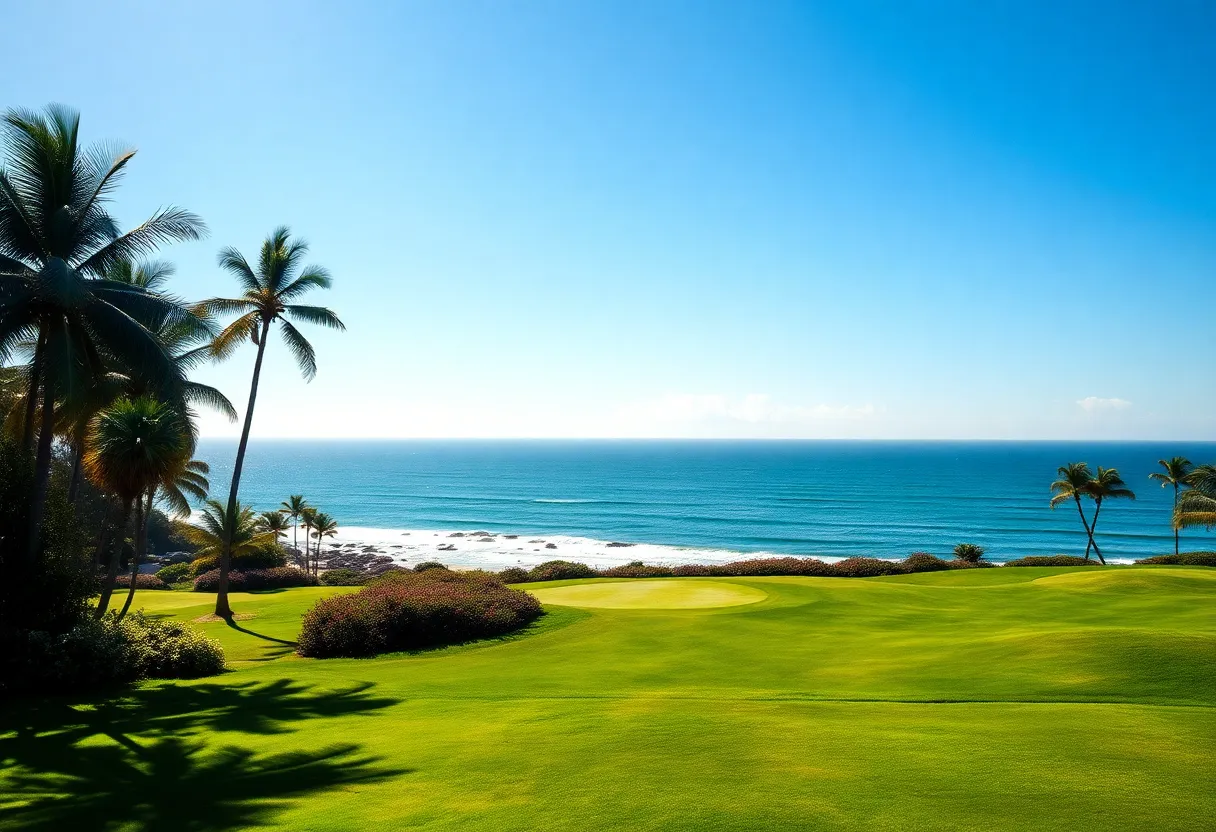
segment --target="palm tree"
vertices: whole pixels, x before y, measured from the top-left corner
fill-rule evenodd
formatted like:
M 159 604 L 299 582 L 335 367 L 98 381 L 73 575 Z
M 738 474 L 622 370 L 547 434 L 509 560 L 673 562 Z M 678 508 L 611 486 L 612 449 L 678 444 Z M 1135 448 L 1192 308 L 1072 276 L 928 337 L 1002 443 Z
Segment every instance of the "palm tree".
M 324 538 L 335 536 L 338 530 L 338 523 L 329 515 L 323 512 L 316 515 L 313 526 L 314 527 L 313 536 L 317 538 L 317 547 L 315 552 L 313 574 L 319 574 L 319 563 L 321 548 Z
M 1216 465 L 1201 465 L 1196 467 L 1187 475 L 1185 483 L 1190 489 L 1181 493 L 1174 515 L 1173 524 L 1176 529 L 1198 527 L 1204 527 L 1210 530 L 1216 526 Z
M 180 414 L 170 407 L 149 397 L 121 399 L 95 417 L 87 434 L 84 467 L 90 479 L 101 488 L 116 495 L 123 509 L 117 537 L 120 549 L 129 523 L 133 504 L 136 508 L 136 529 L 142 529 L 144 509 L 142 495 L 178 470 L 183 453 L 188 455 L 190 447 L 190 432 Z M 96 613 L 97 617 L 104 615 L 110 602 L 118 567 L 119 553 L 117 548 L 112 554 L 105 583 Z M 132 558 L 132 587 L 138 570 L 138 558 Z
M 310 506 L 306 506 L 302 509 L 301 516 L 301 523 L 305 530 L 305 538 L 304 561 L 305 570 L 308 571 L 311 561 L 310 557 L 311 551 L 309 541 L 311 531 L 314 527 L 319 514 L 318 510 L 314 507 Z
M 308 505 L 303 496 L 304 495 L 291 495 L 287 500 L 282 502 L 280 511 L 292 520 L 293 524 L 293 548 L 295 549 L 297 558 L 299 557 L 298 534 L 299 522 L 302 512 Z
M 1087 463 L 1079 462 L 1061 466 L 1057 472 L 1059 479 L 1052 483 L 1051 488 L 1054 493 L 1050 501 L 1050 506 L 1053 510 L 1060 504 L 1070 499 L 1074 500 L 1088 538 L 1086 557 L 1088 558 L 1089 549 L 1094 543 L 1091 527 L 1084 513 L 1081 501 L 1081 496 L 1088 496 L 1088 488 L 1093 479 L 1092 473 Z
M 1095 501 L 1095 510 L 1091 524 L 1091 540 L 1095 552 L 1101 563 L 1105 564 L 1104 559 L 1093 538 L 1101 509 L 1104 500 L 1120 498 L 1135 499 L 1135 495 L 1132 490 L 1128 488 L 1116 469 L 1099 467 L 1096 475 L 1087 486 L 1087 494 Z M 1086 558 L 1090 552 L 1087 547 Z
M 1160 472 L 1149 473 L 1149 478 L 1158 481 L 1162 487 L 1172 486 L 1174 491 L 1173 512 L 1177 512 L 1179 503 L 1180 487 L 1184 485 L 1192 467 L 1192 463 L 1184 457 L 1177 456 L 1172 458 L 1159 460 L 1159 464 L 1164 468 L 1164 473 Z M 1179 528 L 1174 525 L 1175 549 L 1175 556 L 1179 553 Z
M 172 363 L 153 335 L 139 321 L 140 313 L 154 309 L 186 325 L 194 317 L 176 301 L 149 290 L 105 279 L 104 274 L 117 262 L 152 252 L 164 243 L 200 238 L 205 228 L 199 217 L 176 207 L 164 208 L 137 227 L 123 234 L 105 206 L 136 151 L 105 146 L 79 147 L 79 114 L 54 104 L 43 113 L 10 109 L 3 115 L 5 162 L 0 174 L 0 356 L 7 356 L 14 343 L 32 338 L 35 347 L 27 382 L 27 397 L 22 439 L 26 448 L 33 446 L 36 405 L 41 404 L 27 554 L 33 560 L 39 548 L 50 470 L 56 403 L 62 391 L 81 385 L 84 379 L 104 372 L 107 357 L 145 378 L 169 378 L 173 371 Z
M 275 533 L 262 528 L 259 517 L 252 508 L 238 503 L 230 515 L 226 506 L 215 500 L 208 499 L 193 524 L 179 524 L 178 529 L 191 543 L 198 547 L 196 555 L 200 557 L 218 556 L 226 551 L 235 556 L 254 553 L 275 540 Z
M 332 282 L 327 270 L 317 266 L 300 267 L 308 248 L 304 241 L 292 241 L 287 227 L 280 227 L 263 243 L 256 272 L 236 248 L 225 248 L 219 255 L 219 265 L 235 276 L 243 291 L 237 299 L 214 298 L 201 305 L 212 314 L 239 313 L 239 317 L 221 332 L 212 345 L 213 355 L 225 358 L 248 338 L 258 346 L 243 429 L 237 451 L 228 503 L 228 517 L 234 516 L 264 355 L 272 324 L 278 321 L 283 339 L 299 365 L 306 382 L 316 375 L 315 353 L 312 346 L 288 319 L 325 326 L 341 330 L 345 328 L 337 316 L 327 308 L 292 303 L 313 289 L 329 288 Z M 227 577 L 231 553 L 225 550 L 220 559 L 220 576 L 215 615 L 226 618 L 232 614 L 227 597 Z
M 281 537 L 285 537 L 288 526 L 287 518 L 280 511 L 268 511 L 260 514 L 260 522 L 263 530 L 274 532 L 276 545 Z

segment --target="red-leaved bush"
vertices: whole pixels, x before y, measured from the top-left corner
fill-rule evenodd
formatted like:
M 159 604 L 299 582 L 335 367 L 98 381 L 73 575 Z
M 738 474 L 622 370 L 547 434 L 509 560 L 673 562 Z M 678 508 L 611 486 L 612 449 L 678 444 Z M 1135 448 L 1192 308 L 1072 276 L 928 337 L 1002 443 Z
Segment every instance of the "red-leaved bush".
M 136 576 L 136 583 L 135 585 L 137 590 L 168 590 L 170 587 L 160 578 L 153 574 L 147 573 L 138 573 Z M 116 575 L 115 584 L 115 588 L 129 589 L 130 585 L 130 573 Z
M 669 577 L 674 575 L 674 569 L 666 566 L 650 566 L 639 563 L 633 563 L 598 571 L 601 576 L 613 578 L 644 578 Z
M 298 568 L 285 566 L 262 569 L 253 569 L 241 571 L 229 571 L 229 591 L 243 591 L 319 585 L 317 578 Z M 198 592 L 217 592 L 219 584 L 219 569 L 214 569 L 200 575 L 195 579 L 193 589 Z
M 471 574 L 434 569 L 419 573 L 392 572 L 374 580 L 355 593 L 322 599 L 305 615 L 297 649 L 301 655 L 315 658 L 368 656 L 386 652 L 425 648 L 497 636 L 519 629 L 542 614 L 541 604 L 530 594 L 508 588 L 498 580 L 485 574 Z

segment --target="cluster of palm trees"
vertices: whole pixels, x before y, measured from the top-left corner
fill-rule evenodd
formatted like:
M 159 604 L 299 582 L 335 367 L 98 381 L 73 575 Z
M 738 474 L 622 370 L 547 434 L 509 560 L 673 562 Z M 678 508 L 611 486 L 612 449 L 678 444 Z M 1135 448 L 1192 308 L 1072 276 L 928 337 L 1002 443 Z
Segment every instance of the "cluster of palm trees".
M 285 537 L 289 519 L 293 534 L 293 547 L 299 566 L 314 575 L 319 574 L 320 551 L 324 540 L 337 534 L 338 524 L 334 518 L 310 505 L 302 495 L 292 495 L 283 502 L 277 511 L 262 513 L 262 523 L 269 528 L 273 528 Z M 301 526 L 305 529 L 305 541 L 304 550 L 300 551 L 298 531 Z M 310 546 L 309 539 L 315 539 L 315 546 Z
M 323 268 L 302 264 L 308 246 L 280 227 L 264 242 L 254 267 L 234 248 L 220 250 L 219 266 L 238 280 L 240 295 L 189 304 L 165 291 L 174 268 L 149 258 L 165 243 L 200 239 L 207 231 L 200 217 L 177 207 L 163 208 L 137 227 L 123 233 L 108 204 L 136 151 L 107 145 L 80 146 L 78 113 L 55 104 L 42 112 L 8 110 L 0 120 L 3 162 L 0 172 L 0 393 L 8 405 L 2 426 L 31 457 L 34 473 L 23 552 L 30 565 L 40 556 L 54 446 L 61 442 L 73 459 L 69 501 L 76 501 L 83 476 L 110 501 L 114 509 L 98 535 L 97 564 L 111 551 L 97 615 L 108 610 L 119 561 L 118 552 L 129 538 L 133 543 L 131 588 L 146 545 L 148 519 L 155 503 L 178 516 L 189 514 L 190 499 L 203 500 L 209 489 L 207 465 L 192 458 L 197 444 L 196 407 L 210 407 L 236 420 L 236 410 L 220 391 L 189 379 L 189 373 L 205 362 L 228 358 L 247 340 L 258 348 L 227 504 L 211 503 L 222 577 L 215 614 L 228 618 L 227 576 L 238 530 L 253 512 L 239 503 L 239 487 L 265 352 L 275 325 L 307 381 L 316 375 L 315 351 L 294 324 L 300 322 L 344 329 L 332 310 L 299 302 L 311 290 L 329 288 L 332 279 Z
M 1117 469 L 1098 467 L 1096 473 L 1083 461 L 1061 466 L 1057 471 L 1058 479 L 1052 483 L 1051 509 L 1070 501 L 1074 502 L 1087 536 L 1085 559 L 1089 559 L 1091 550 L 1104 565 L 1104 558 L 1095 538 L 1097 524 L 1104 501 L 1114 499 L 1135 499 L 1135 495 L 1120 476 Z M 1193 466 L 1190 461 L 1182 457 L 1158 460 L 1164 471 L 1150 474 L 1150 478 L 1174 490 L 1174 508 L 1172 519 L 1176 555 L 1179 550 L 1179 531 L 1184 528 L 1201 526 L 1210 528 L 1216 525 L 1216 465 Z M 1093 517 L 1086 517 L 1083 498 L 1093 502 Z

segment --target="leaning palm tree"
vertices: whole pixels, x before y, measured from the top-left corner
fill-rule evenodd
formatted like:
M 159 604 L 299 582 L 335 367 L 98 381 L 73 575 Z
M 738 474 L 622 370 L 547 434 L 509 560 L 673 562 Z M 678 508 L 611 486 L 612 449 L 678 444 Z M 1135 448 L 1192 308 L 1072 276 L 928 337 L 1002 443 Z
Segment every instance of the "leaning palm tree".
M 280 227 L 263 243 L 256 272 L 237 249 L 225 248 L 219 255 L 219 265 L 234 275 L 243 291 L 239 298 L 216 298 L 203 302 L 202 307 L 212 314 L 240 314 L 215 339 L 211 350 L 217 358 L 227 357 L 248 338 L 258 347 L 243 428 L 237 452 L 228 502 L 228 516 L 233 515 L 238 499 L 240 480 L 253 416 L 264 355 L 272 325 L 278 321 L 283 339 L 299 365 L 306 382 L 317 374 L 314 348 L 293 325 L 292 320 L 325 326 L 341 330 L 345 328 L 339 318 L 328 308 L 293 303 L 313 289 L 330 288 L 331 279 L 327 271 L 319 266 L 302 267 L 301 262 L 308 249 L 304 241 L 292 241 L 287 227 Z M 220 575 L 215 614 L 225 618 L 232 616 L 227 594 L 230 551 L 220 557 Z
M 292 520 L 293 528 L 293 548 L 295 549 L 297 558 L 299 557 L 298 532 L 300 518 L 303 511 L 308 505 L 303 496 L 304 495 L 291 495 L 288 499 L 282 502 L 280 510 L 284 515 Z
M 1092 473 L 1087 463 L 1079 462 L 1061 466 L 1057 472 L 1059 477 L 1050 487 L 1054 493 L 1050 501 L 1050 506 L 1053 510 L 1060 504 L 1069 500 L 1074 500 L 1088 539 L 1086 554 L 1088 557 L 1089 547 L 1094 543 L 1091 527 L 1085 515 L 1081 501 L 1082 496 L 1088 496 L 1088 488 L 1093 479 Z
M 1174 491 L 1173 510 L 1176 514 L 1179 504 L 1180 488 L 1185 484 L 1192 467 L 1192 463 L 1184 457 L 1176 456 L 1167 460 L 1163 459 L 1159 460 L 1159 465 L 1163 466 L 1164 472 L 1149 473 L 1149 478 L 1158 481 L 1163 488 L 1172 486 Z M 1174 525 L 1175 555 L 1179 554 L 1179 529 Z
M 1135 500 L 1135 493 L 1128 488 L 1115 468 L 1104 468 L 1099 466 L 1096 474 L 1086 488 L 1087 495 L 1095 501 L 1095 508 L 1090 528 L 1093 548 L 1101 564 L 1105 562 L 1094 537 L 1099 516 L 1104 500 L 1121 498 Z M 1087 547 L 1086 558 L 1088 559 L 1089 551 Z
M 1176 529 L 1202 527 L 1209 529 L 1216 527 L 1216 465 L 1199 465 L 1186 476 L 1186 484 L 1190 488 L 1181 494 L 1174 516 L 1173 524 Z
M 27 556 L 32 559 L 38 552 L 50 471 L 56 404 L 63 392 L 84 383 L 84 379 L 107 371 L 105 356 L 144 378 L 170 378 L 174 369 L 162 346 L 139 320 L 141 311 L 157 310 L 187 325 L 193 317 L 181 304 L 156 292 L 105 279 L 104 275 L 116 262 L 151 253 L 164 243 L 200 238 L 205 226 L 196 215 L 175 207 L 165 208 L 125 234 L 105 206 L 136 151 L 108 146 L 80 147 L 78 113 L 54 104 L 43 113 L 9 109 L 2 118 L 4 160 L 0 175 L 0 357 L 6 357 L 15 343 L 32 338 L 34 349 L 29 373 L 22 439 L 26 447 L 34 446 L 34 413 L 41 411 L 35 457 L 35 478 L 29 517 Z
M 336 536 L 338 529 L 338 523 L 329 515 L 323 512 L 316 515 L 313 527 L 313 535 L 317 540 L 317 547 L 315 551 L 312 574 L 319 574 L 319 565 L 321 546 L 325 538 Z
M 118 547 L 112 552 L 106 580 L 96 611 L 97 618 L 105 614 L 113 591 L 121 548 L 134 504 L 136 511 L 136 530 L 142 529 L 144 509 L 142 495 L 178 469 L 183 454 L 189 454 L 191 433 L 182 416 L 172 408 L 149 397 L 121 399 L 95 417 L 88 431 L 83 465 L 87 476 L 101 489 L 116 496 L 121 506 L 121 519 L 117 536 Z M 132 558 L 132 587 L 138 570 L 138 558 Z
M 252 508 L 238 503 L 230 514 L 226 506 L 215 500 L 208 499 L 192 524 L 178 524 L 178 531 L 197 547 L 196 553 L 198 557 L 219 556 L 226 551 L 235 556 L 255 553 L 275 540 L 275 534 L 262 528 L 259 517 Z

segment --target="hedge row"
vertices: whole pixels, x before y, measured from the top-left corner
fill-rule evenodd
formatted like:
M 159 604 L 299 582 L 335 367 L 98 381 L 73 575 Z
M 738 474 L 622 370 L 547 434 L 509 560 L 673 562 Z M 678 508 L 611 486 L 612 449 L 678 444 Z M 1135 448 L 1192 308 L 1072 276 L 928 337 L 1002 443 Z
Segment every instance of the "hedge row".
M 244 591 L 319 585 L 317 578 L 298 568 L 282 566 L 264 569 L 233 570 L 229 572 L 229 591 Z M 219 585 L 219 569 L 213 569 L 197 577 L 194 582 L 194 592 L 217 592 Z
M 1148 558 L 1136 561 L 1137 564 L 1169 565 L 1212 566 L 1216 566 L 1216 552 L 1208 551 L 1199 551 L 1173 555 L 1166 555 Z
M 434 568 L 420 572 L 392 571 L 372 580 L 358 592 L 322 599 L 304 616 L 297 651 L 307 657 L 355 657 L 444 645 L 501 635 L 520 628 L 542 614 L 541 604 L 530 594 L 509 588 L 493 577 Z

